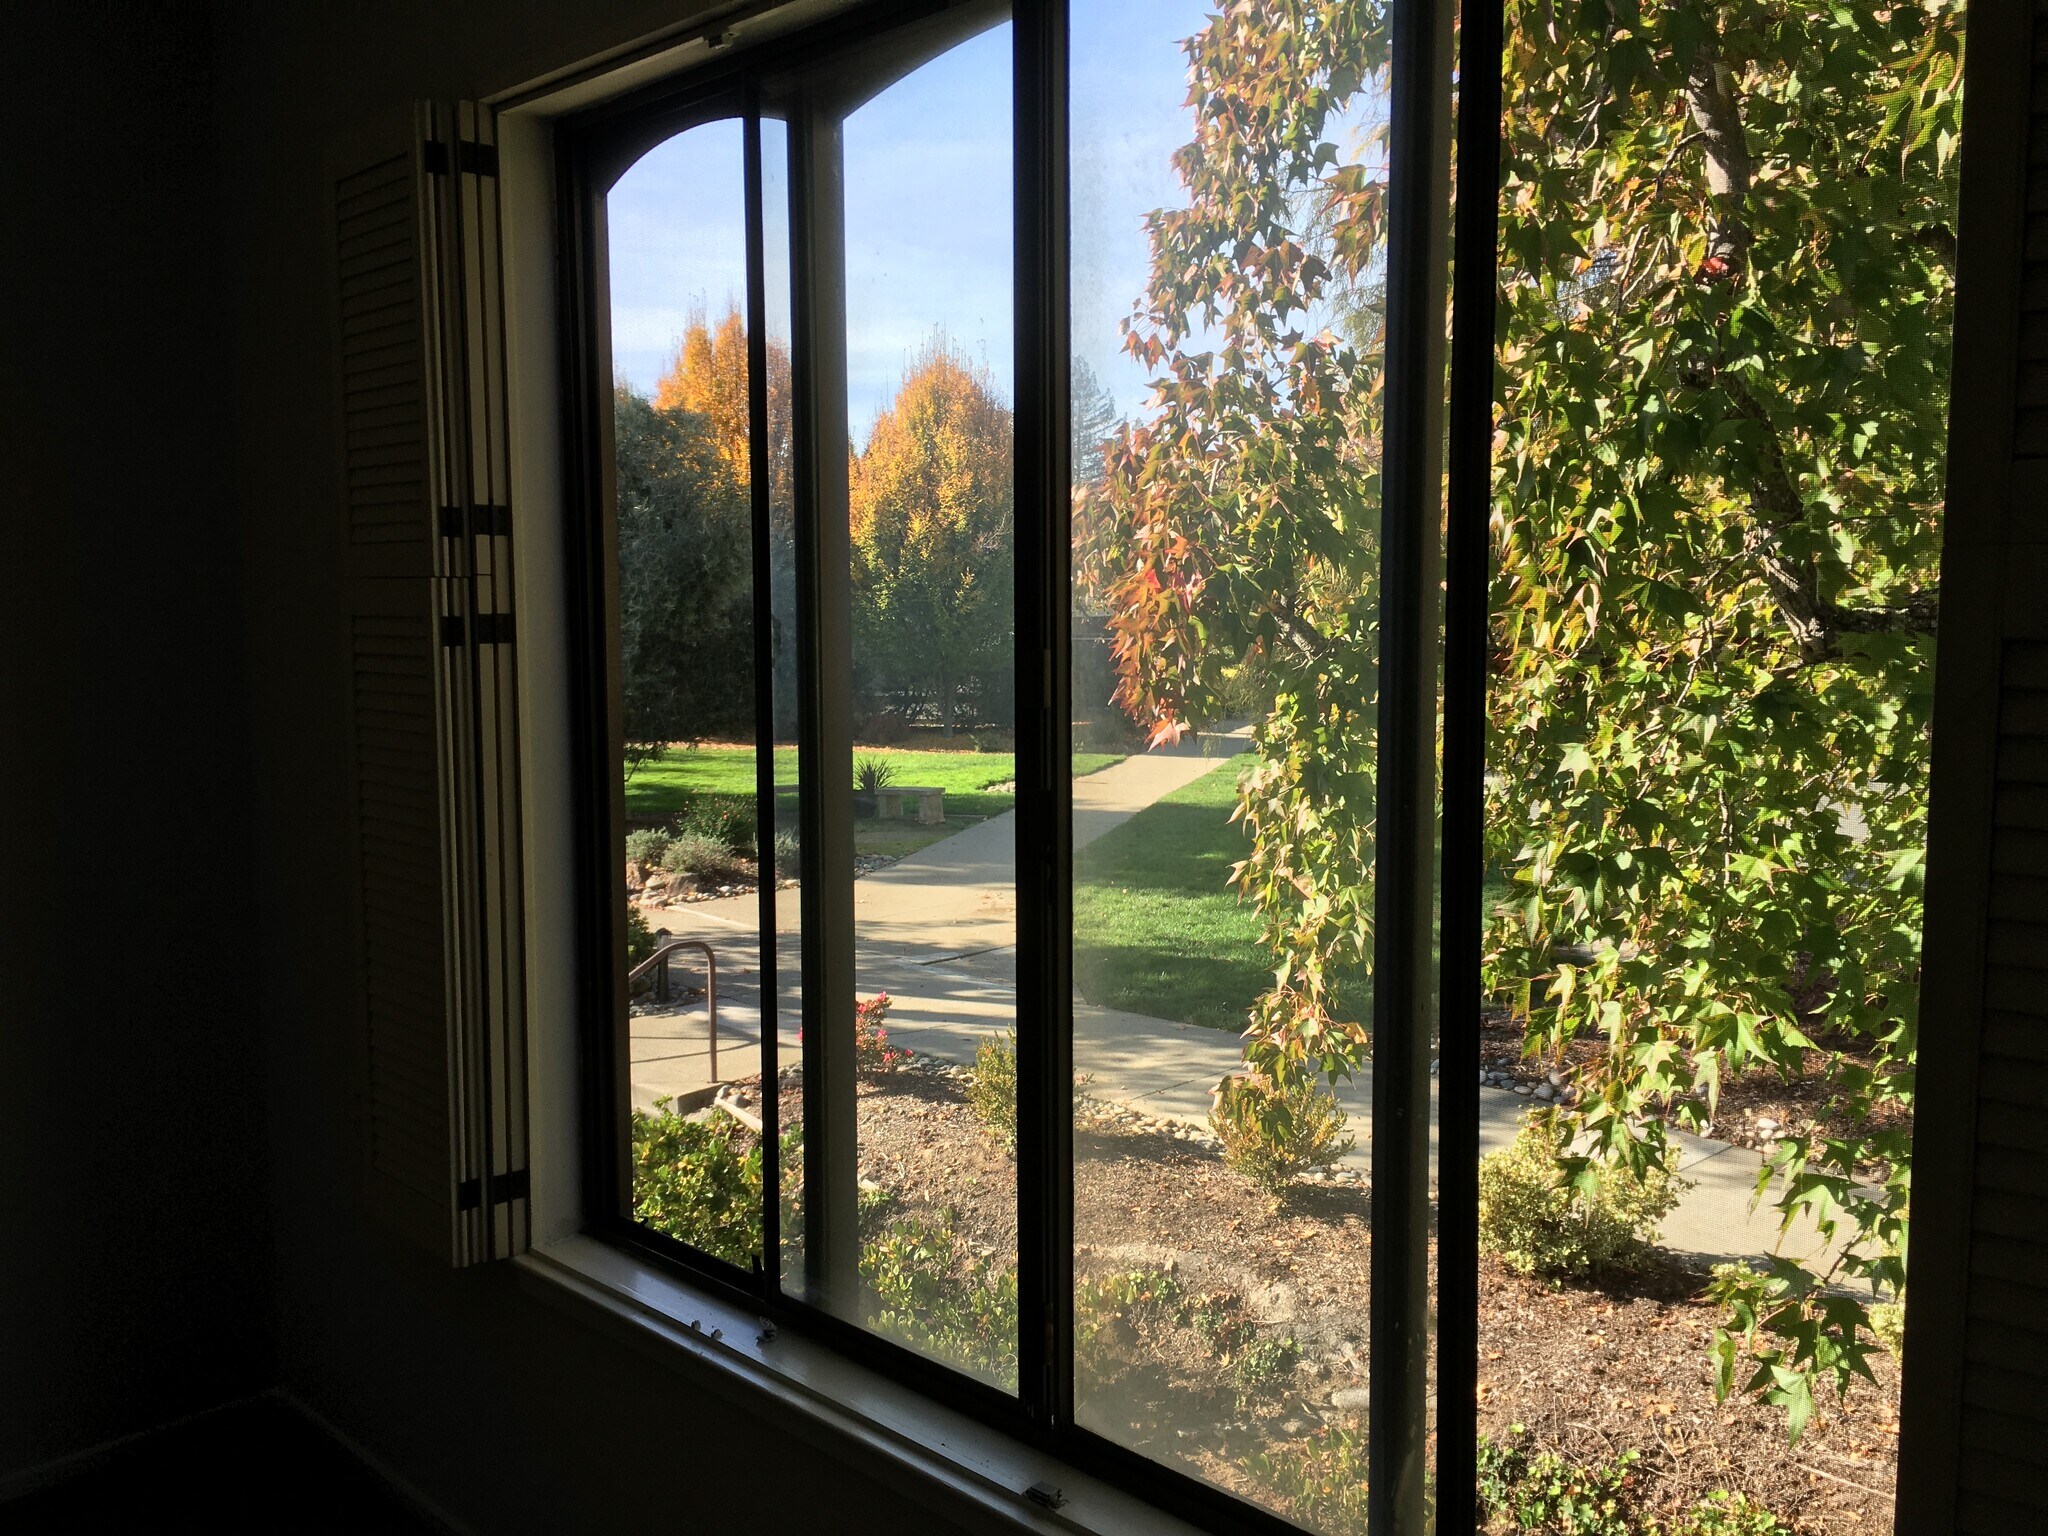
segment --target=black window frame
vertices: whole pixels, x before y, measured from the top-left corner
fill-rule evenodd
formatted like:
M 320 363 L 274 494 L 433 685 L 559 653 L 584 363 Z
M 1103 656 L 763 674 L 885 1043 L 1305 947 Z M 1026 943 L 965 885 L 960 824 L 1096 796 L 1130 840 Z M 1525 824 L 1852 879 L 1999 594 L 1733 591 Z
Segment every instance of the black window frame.
M 751 51 L 717 52 L 686 72 L 563 118 L 556 127 L 575 890 L 586 1229 L 882 1374 L 1220 1533 L 1293 1533 L 1301 1528 L 1073 1422 L 1067 8 L 1063 0 L 1017 0 L 1012 27 L 1015 311 L 1019 1364 L 1014 1397 L 781 1291 L 775 1136 L 765 1137 L 762 1264 L 746 1271 L 630 1221 L 623 899 L 611 854 L 623 832 L 623 790 L 614 760 L 618 665 L 604 198 L 638 157 L 698 123 L 739 118 L 746 158 L 752 452 L 765 462 L 760 83 L 921 27 L 994 9 L 989 0 L 876 0 Z M 1406 734 L 1407 763 L 1383 782 L 1376 983 L 1371 1391 L 1372 1529 L 1423 1530 L 1423 1466 L 1433 1444 L 1439 1488 L 1473 1484 L 1475 1411 L 1477 1106 L 1446 1093 L 1439 1107 L 1443 1227 L 1463 1244 L 1469 1226 L 1472 1273 L 1430 1328 L 1425 1264 L 1429 1229 L 1429 1047 L 1439 578 L 1449 576 L 1443 699 L 1472 715 L 1467 729 L 1447 731 L 1442 765 L 1443 957 L 1436 979 L 1446 1013 L 1477 995 L 1495 176 L 1481 180 L 1489 195 L 1458 211 L 1460 246 L 1484 258 L 1459 264 L 1451 367 L 1450 566 L 1439 545 L 1450 131 L 1450 0 L 1388 0 L 1393 39 L 1387 506 L 1419 509 L 1407 520 L 1389 515 L 1382 624 L 1397 640 L 1383 657 L 1382 733 Z M 1459 127 L 1463 163 L 1482 169 L 1498 162 L 1500 4 L 1485 0 L 1468 17 L 1462 62 L 1489 61 Z M 823 716 L 832 709 L 813 659 L 801 708 L 804 930 L 831 889 L 814 766 Z M 802 167 L 792 163 L 793 367 L 798 379 L 798 542 L 817 536 L 815 511 L 805 511 L 803 383 L 817 341 L 806 313 Z M 762 1077 L 776 1074 L 772 923 L 763 920 Z M 757 639 L 758 741 L 773 741 L 766 641 Z M 765 571 L 767 476 L 753 475 L 755 571 Z M 1473 1529 L 1472 1500 L 1436 1500 L 1439 1532 Z M 760 752 L 760 803 L 772 806 L 773 752 Z M 1429 1333 L 1437 1358 L 1437 1413 L 1426 1412 Z M 1470 1082 L 1441 1042 L 1445 1082 Z

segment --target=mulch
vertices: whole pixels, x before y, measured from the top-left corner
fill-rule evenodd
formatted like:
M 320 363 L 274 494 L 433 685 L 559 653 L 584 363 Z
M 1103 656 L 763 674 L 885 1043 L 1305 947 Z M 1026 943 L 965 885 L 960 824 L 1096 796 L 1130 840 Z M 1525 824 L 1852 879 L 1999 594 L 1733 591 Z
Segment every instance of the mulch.
M 1118 1341 L 1117 1367 L 1080 1406 L 1084 1424 L 1261 1502 L 1275 1502 L 1241 1467 L 1242 1457 L 1301 1440 L 1321 1425 L 1357 1422 L 1330 1395 L 1366 1386 L 1371 1196 L 1366 1185 L 1300 1184 L 1279 1208 L 1198 1137 L 1125 1127 L 1104 1117 L 1076 1125 L 1075 1262 L 1081 1276 L 1141 1271 L 1171 1273 L 1185 1295 L 1221 1298 L 1264 1337 L 1292 1338 L 1302 1355 L 1289 1380 L 1251 1401 L 1221 1383 L 1214 1351 L 1183 1322 L 1161 1321 Z M 1890 1531 L 1898 1428 L 1898 1365 L 1888 1355 L 1873 1358 L 1877 1384 L 1858 1382 L 1839 1403 L 1829 1388 L 1797 1446 L 1788 1446 L 1780 1412 L 1739 1396 L 1716 1405 L 1709 1347 L 1721 1311 L 1703 1296 L 1705 1276 L 1667 1261 L 1619 1286 L 1562 1285 L 1518 1275 L 1487 1257 L 1481 1266 L 1479 1430 L 1498 1439 L 1522 1431 L 1529 1447 L 1596 1464 L 1636 1452 L 1636 1486 L 1644 1515 L 1668 1520 L 1714 1489 L 1747 1493 L 1807 1536 L 1869 1536 Z M 965 1108 L 965 1072 L 925 1063 L 860 1090 L 860 1176 L 896 1195 L 900 1211 L 946 1213 L 979 1252 L 1016 1252 L 1015 1161 Z
M 1897 1125 L 1911 1125 L 1910 1109 L 1895 1103 L 1883 1105 L 1859 1127 L 1839 1107 L 1840 1091 L 1827 1074 L 1832 1055 L 1851 1067 L 1875 1068 L 1875 1059 L 1852 1048 L 1833 1053 L 1816 1049 L 1801 1052 L 1801 1073 L 1791 1078 L 1765 1067 L 1729 1076 L 1720 1086 L 1713 1124 L 1701 1133 L 1769 1156 L 1779 1138 L 1786 1135 L 1848 1136 Z M 1523 1027 L 1507 1010 L 1489 1010 L 1481 1015 L 1481 1060 L 1485 1067 L 1533 1087 L 1558 1071 L 1568 1083 L 1605 1054 L 1604 1040 L 1573 1040 L 1560 1054 L 1523 1057 Z M 1881 1167 L 1862 1170 L 1874 1179 L 1883 1176 Z

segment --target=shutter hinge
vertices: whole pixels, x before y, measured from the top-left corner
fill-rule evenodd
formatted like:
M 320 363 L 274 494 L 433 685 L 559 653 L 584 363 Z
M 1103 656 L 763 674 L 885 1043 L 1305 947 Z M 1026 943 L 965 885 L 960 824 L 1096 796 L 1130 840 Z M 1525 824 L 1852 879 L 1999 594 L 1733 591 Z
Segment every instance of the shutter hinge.
M 502 504 L 475 504 L 468 509 L 468 527 L 478 537 L 494 537 L 509 536 L 511 527 L 509 507 Z M 453 506 L 445 506 L 440 509 L 440 532 L 443 538 L 461 539 L 465 532 L 465 509 Z
M 508 1204 L 516 1200 L 528 1198 L 530 1193 L 530 1172 L 525 1169 L 516 1169 L 493 1177 L 491 1181 L 491 1203 L 495 1206 Z M 465 1211 L 481 1208 L 482 1202 L 482 1180 L 472 1177 L 458 1184 L 457 1199 L 458 1210 Z
M 460 615 L 444 616 L 441 620 L 441 643 L 447 647 L 461 647 L 469 637 L 468 625 L 473 624 L 475 643 L 479 645 L 511 645 L 514 637 L 513 616 L 509 613 L 487 613 L 477 615 L 468 622 Z
M 455 144 L 455 164 L 461 172 L 482 177 L 497 177 L 499 161 L 497 146 L 463 138 Z M 447 175 L 449 171 L 449 148 L 445 142 L 429 139 L 423 143 L 423 162 L 426 172 L 431 175 Z

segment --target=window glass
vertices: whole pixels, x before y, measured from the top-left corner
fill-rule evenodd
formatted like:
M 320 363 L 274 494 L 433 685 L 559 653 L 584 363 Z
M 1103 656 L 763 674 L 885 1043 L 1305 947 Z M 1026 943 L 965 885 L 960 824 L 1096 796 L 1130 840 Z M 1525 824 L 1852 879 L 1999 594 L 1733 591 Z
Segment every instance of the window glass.
M 812 585 L 800 600 L 816 679 L 807 760 L 813 891 L 805 891 L 806 1038 L 783 1081 L 783 1116 L 802 1143 L 786 1181 L 804 1183 L 784 1240 L 784 1283 L 808 1302 L 1005 1390 L 1017 1385 L 1018 1282 L 1015 1082 L 1014 451 L 1011 34 L 999 7 L 942 16 L 837 59 L 818 75 L 771 82 L 767 96 L 787 120 L 789 203 L 797 348 L 797 501 Z
M 1386 181 L 1385 36 L 1369 27 L 1280 38 L 1263 8 L 1102 1 L 1073 7 L 1070 106 L 1075 577 L 1072 603 L 1075 1371 L 1081 1425 L 1318 1529 L 1363 1529 L 1368 1338 L 1370 1023 L 1383 261 L 1377 224 Z
M 761 1255 L 760 1058 L 762 979 L 760 883 L 773 884 L 776 816 L 756 794 L 755 582 L 741 124 L 729 119 L 695 126 L 651 150 L 620 178 L 607 199 L 613 386 L 620 773 L 627 832 L 614 864 L 627 894 L 632 1213 L 637 1221 L 744 1269 Z M 787 348 L 770 347 L 771 378 L 788 379 Z
M 1562 1478 L 1612 1501 L 1628 1527 L 1878 1532 L 1892 1529 L 1933 652 L 1953 308 L 1961 4 L 1818 11 L 1789 27 L 1765 6 L 1669 8 L 1626 34 L 1595 8 L 1509 9 L 1486 831 L 1485 967 L 1479 1083 L 1481 1138 L 1478 1415 L 1501 1498 Z

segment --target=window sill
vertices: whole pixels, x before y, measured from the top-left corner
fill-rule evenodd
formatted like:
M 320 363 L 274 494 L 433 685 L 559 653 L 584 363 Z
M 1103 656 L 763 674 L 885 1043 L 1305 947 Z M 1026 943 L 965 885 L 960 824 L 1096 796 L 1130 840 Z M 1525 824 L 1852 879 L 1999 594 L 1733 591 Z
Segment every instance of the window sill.
M 765 1337 L 761 1318 L 605 1243 L 578 1235 L 514 1260 L 522 1285 L 678 1372 L 709 1381 L 713 1388 L 749 1398 L 748 1406 L 840 1461 L 854 1458 L 876 1479 L 968 1529 L 1103 1536 L 1198 1536 L 1197 1529 L 1100 1480 L 846 1358 L 816 1339 L 788 1331 Z M 1031 1501 L 1022 1490 L 1041 1484 L 1060 1489 L 1065 1502 L 1055 1511 Z

